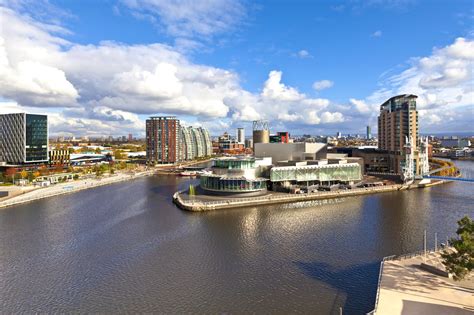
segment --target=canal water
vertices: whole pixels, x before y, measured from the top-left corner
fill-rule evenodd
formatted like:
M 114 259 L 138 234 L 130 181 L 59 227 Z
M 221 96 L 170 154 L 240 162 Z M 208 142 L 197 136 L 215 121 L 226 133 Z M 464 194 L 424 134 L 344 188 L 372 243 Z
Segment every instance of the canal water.
M 189 185 L 192 180 L 169 176 L 158 176 L 101 187 L 0 210 L 0 313 L 62 312 L 84 312 L 237 313 L 294 313 L 337 314 L 342 306 L 345 314 L 363 314 L 373 309 L 380 261 L 384 256 L 413 252 L 423 248 L 423 230 L 427 230 L 429 246 L 434 246 L 434 232 L 442 242 L 455 233 L 457 220 L 467 214 L 474 216 L 474 185 L 460 182 L 424 189 L 348 198 L 329 204 L 299 204 L 222 210 L 204 213 L 188 213 L 175 208 L 171 197 L 174 192 Z M 466 172 L 474 173 L 474 162 L 455 162 Z

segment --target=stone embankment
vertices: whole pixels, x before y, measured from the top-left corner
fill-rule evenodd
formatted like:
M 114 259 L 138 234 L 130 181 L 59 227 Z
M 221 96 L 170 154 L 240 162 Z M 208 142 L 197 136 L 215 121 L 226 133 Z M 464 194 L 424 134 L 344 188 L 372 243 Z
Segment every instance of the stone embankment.
M 237 198 L 222 200 L 205 200 L 191 199 L 187 200 L 182 198 L 183 191 L 176 192 L 173 196 L 173 200 L 181 209 L 191 211 L 204 211 L 231 208 L 277 204 L 295 202 L 300 202 L 316 200 L 339 198 L 362 195 L 403 190 L 408 188 L 402 185 L 389 185 L 387 186 L 364 188 L 359 188 L 347 190 L 320 192 L 303 194 L 271 194 L 263 196 L 244 198 Z

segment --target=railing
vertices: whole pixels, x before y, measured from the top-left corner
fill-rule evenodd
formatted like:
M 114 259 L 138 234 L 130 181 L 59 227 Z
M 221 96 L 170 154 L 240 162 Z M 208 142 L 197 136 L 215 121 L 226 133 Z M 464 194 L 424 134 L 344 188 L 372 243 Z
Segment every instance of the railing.
M 418 256 L 424 255 L 425 251 L 423 250 L 419 250 L 421 251 L 418 251 L 406 254 L 398 255 L 393 255 L 384 257 L 381 262 L 380 265 L 378 280 L 376 296 L 375 302 L 374 309 L 368 313 L 366 314 L 369 315 L 376 315 L 376 312 L 378 305 L 380 293 L 380 288 L 383 271 L 385 261 L 392 261 L 396 260 L 409 259 Z M 427 249 L 425 254 L 439 252 L 445 249 L 445 247 L 443 246 L 439 246 L 441 247 L 437 250 L 433 249 Z
M 370 187 L 364 188 L 358 188 L 342 191 L 331 191 L 297 194 L 292 194 L 272 195 L 243 198 L 235 198 L 231 199 L 210 201 L 183 199 L 180 195 L 187 190 L 178 192 L 174 198 L 179 200 L 180 203 L 186 207 L 200 207 L 224 205 L 228 205 L 232 204 L 239 205 L 246 205 L 246 203 L 253 204 L 257 202 L 268 201 L 304 201 L 311 200 L 315 197 L 323 197 L 327 196 L 333 198 L 356 195 L 363 192 L 373 192 L 390 191 L 401 188 L 401 185 L 391 185 L 389 186 Z

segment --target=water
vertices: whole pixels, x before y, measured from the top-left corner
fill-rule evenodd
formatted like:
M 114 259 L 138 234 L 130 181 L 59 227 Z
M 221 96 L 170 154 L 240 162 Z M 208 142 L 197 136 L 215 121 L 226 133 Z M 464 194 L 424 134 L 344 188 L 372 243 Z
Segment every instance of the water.
M 474 184 L 454 183 L 427 189 L 348 198 L 329 204 L 301 204 L 222 210 L 204 213 L 191 213 L 178 210 L 170 200 L 176 190 L 189 186 L 190 179 L 162 176 L 111 185 L 0 210 L 0 312 L 108 312 L 215 313 L 301 313 L 338 314 L 340 305 L 346 314 L 363 314 L 373 309 L 380 261 L 384 256 L 412 252 L 423 248 L 423 230 L 427 229 L 429 246 L 433 246 L 435 231 L 441 241 L 455 234 L 457 220 L 467 214 L 474 216 Z M 458 166 L 473 173 L 474 163 L 458 161 Z

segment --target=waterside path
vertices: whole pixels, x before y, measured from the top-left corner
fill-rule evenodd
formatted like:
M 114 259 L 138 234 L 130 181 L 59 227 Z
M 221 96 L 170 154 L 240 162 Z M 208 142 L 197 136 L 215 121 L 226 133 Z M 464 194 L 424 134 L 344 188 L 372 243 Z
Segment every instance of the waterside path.
M 221 209 L 278 204 L 296 202 L 300 202 L 316 200 L 321 200 L 354 196 L 396 191 L 419 188 L 423 188 L 445 183 L 447 181 L 438 181 L 430 184 L 420 185 L 413 184 L 407 185 L 398 184 L 376 187 L 362 188 L 358 188 L 347 190 L 332 191 L 300 194 L 274 193 L 262 196 L 243 198 L 235 198 L 212 200 L 200 200 L 198 196 L 194 197 L 188 195 L 184 198 L 182 197 L 186 194 L 185 190 L 176 192 L 173 196 L 174 203 L 183 210 L 194 211 L 205 211 Z

